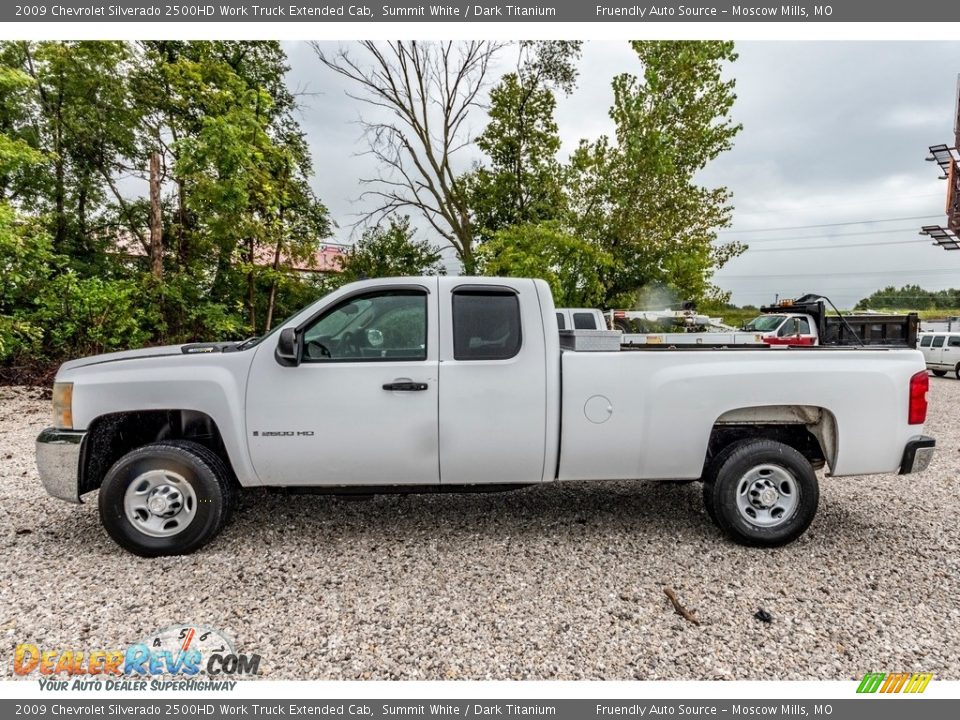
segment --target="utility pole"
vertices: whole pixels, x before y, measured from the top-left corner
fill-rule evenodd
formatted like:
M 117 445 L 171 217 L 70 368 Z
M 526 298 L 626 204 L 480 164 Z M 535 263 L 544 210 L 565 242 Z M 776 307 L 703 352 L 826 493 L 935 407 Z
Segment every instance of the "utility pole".
M 958 75 L 957 94 L 954 108 L 955 134 L 952 146 L 942 144 L 929 147 L 930 155 L 925 159 L 930 162 L 936 162 L 942 170 L 941 179 L 947 180 L 946 219 L 946 226 L 936 225 L 923 226 L 920 233 L 933 239 L 935 245 L 939 245 L 946 250 L 960 250 L 960 177 L 960 75 Z

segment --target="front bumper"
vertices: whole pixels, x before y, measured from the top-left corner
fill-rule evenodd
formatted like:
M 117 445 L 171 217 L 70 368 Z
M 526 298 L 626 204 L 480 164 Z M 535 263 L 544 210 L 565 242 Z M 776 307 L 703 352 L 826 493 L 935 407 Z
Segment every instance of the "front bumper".
M 60 430 L 53 428 L 47 428 L 41 432 L 36 441 L 36 458 L 38 470 L 43 486 L 51 496 L 73 503 L 80 503 L 79 490 L 79 473 L 80 459 L 85 431 Z
M 919 436 L 907 442 L 902 458 L 899 474 L 903 475 L 912 473 L 923 472 L 929 465 L 935 451 L 935 439 L 927 436 Z

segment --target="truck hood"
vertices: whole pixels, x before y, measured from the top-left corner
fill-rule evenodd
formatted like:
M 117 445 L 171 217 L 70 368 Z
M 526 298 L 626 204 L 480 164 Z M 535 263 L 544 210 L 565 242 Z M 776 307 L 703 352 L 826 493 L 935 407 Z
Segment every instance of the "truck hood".
M 167 356 L 179 356 L 204 353 L 234 352 L 239 342 L 210 342 L 208 343 L 192 343 L 181 345 L 170 345 L 115 352 L 85 357 L 66 362 L 60 368 L 60 372 L 98 364 L 126 361 Z

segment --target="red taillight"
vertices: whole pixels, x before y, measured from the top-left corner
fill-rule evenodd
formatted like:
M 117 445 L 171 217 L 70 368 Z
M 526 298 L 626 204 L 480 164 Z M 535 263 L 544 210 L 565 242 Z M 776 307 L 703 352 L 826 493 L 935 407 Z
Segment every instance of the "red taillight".
M 910 382 L 908 418 L 908 423 L 912 425 L 921 424 L 925 422 L 927 411 L 927 400 L 926 395 L 929 388 L 929 377 L 927 371 L 925 370 L 912 375 Z

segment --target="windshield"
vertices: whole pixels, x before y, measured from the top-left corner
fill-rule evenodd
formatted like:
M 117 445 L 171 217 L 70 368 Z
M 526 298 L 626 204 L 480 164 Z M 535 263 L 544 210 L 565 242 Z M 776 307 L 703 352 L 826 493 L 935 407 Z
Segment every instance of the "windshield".
M 756 332 L 770 332 L 776 329 L 786 317 L 783 315 L 761 315 L 748 323 L 744 326 L 744 330 Z
M 299 310 L 278 323 L 274 324 L 272 328 L 264 335 L 252 337 L 242 341 L 236 346 L 236 350 L 240 351 L 249 349 L 258 345 L 268 338 L 276 333 L 291 319 L 301 311 Z

